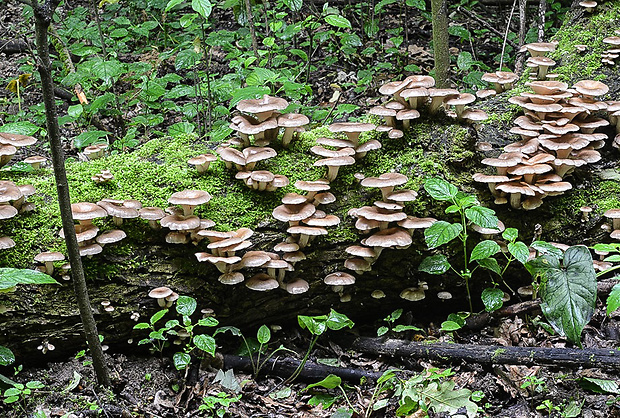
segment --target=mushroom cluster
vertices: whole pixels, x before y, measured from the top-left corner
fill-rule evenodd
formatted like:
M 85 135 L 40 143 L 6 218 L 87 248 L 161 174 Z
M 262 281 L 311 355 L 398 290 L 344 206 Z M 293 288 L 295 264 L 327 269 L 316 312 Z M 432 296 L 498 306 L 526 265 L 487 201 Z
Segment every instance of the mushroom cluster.
M 608 209 L 604 214 L 604 216 L 612 220 L 612 230 L 610 234 L 610 237 L 615 240 L 620 240 L 620 209 L 616 208 Z
M 597 150 L 604 145 L 607 134 L 593 132 L 598 128 L 610 124 L 607 120 L 593 116 L 593 113 L 607 108 L 607 102 L 598 101 L 596 97 L 606 94 L 609 88 L 599 81 L 585 80 L 578 82 L 569 90 L 567 83 L 546 80 L 527 83 L 534 92 L 526 92 L 508 99 L 511 103 L 516 104 L 523 108 L 525 114 L 514 121 L 517 126 L 509 131 L 520 136 L 521 140 L 505 147 L 504 152 L 496 158 L 484 158 L 481 163 L 495 168 L 496 172 L 491 175 L 480 173 L 474 174 L 474 181 L 486 183 L 494 196 L 496 205 L 509 202 L 513 208 L 534 209 L 540 206 L 544 197 L 558 195 L 572 188 L 571 184 L 563 179 L 577 167 L 599 161 L 601 157 Z
M 107 149 L 109 147 L 107 143 L 103 143 L 101 144 L 91 145 L 84 148 L 83 153 L 88 159 L 88 160 L 92 160 L 102 158 L 104 155 L 104 153 Z
M 519 52 L 529 52 L 531 56 L 527 59 L 526 63 L 527 67 L 531 68 L 536 71 L 536 75 L 532 77 L 539 80 L 551 80 L 557 78 L 558 74 L 549 74 L 548 69 L 556 64 L 556 62 L 550 58 L 545 56 L 547 53 L 555 51 L 557 43 L 536 42 L 536 43 L 525 44 L 520 50 Z
M 602 63 L 612 66 L 616 66 L 616 60 L 620 55 L 620 36 L 610 36 L 603 39 L 603 42 L 611 47 L 601 55 Z M 620 30 L 615 32 L 620 35 Z
M 372 266 L 385 248 L 407 248 L 412 242 L 412 236 L 415 229 L 427 228 L 437 220 L 430 218 L 417 218 L 404 213 L 404 203 L 414 201 L 417 197 L 417 193 L 411 190 L 405 189 L 394 190 L 396 186 L 401 186 L 408 181 L 407 176 L 397 173 L 386 173 L 376 177 L 367 177 L 361 181 L 361 186 L 380 189 L 382 196 L 382 200 L 374 202 L 374 205 L 351 209 L 348 214 L 356 218 L 355 228 L 363 234 L 373 233 L 361 241 L 361 245 L 348 246 L 345 251 L 352 257 L 345 260 L 345 267 L 350 270 L 359 273 L 371 270 Z
M 216 150 L 228 169 L 234 168 L 238 170 L 235 178 L 242 180 L 246 186 L 258 191 L 274 191 L 289 184 L 288 178 L 282 175 L 274 174 L 266 170 L 253 170 L 258 162 L 267 160 L 276 156 L 277 154 L 273 148 L 267 147 L 247 147 L 240 151 L 231 147 L 220 147 Z
M 148 219 L 150 224 L 156 222 L 156 218 L 160 217 L 159 222 L 162 227 L 170 229 L 170 232 L 166 236 L 166 242 L 173 244 L 185 244 L 191 242 L 196 244 L 202 239 L 198 234 L 201 230 L 205 230 L 215 225 L 214 222 L 208 219 L 202 219 L 194 214 L 195 208 L 200 205 L 206 204 L 210 201 L 211 196 L 208 192 L 200 190 L 184 190 L 172 194 L 168 201 L 172 205 L 178 205 L 167 208 L 167 215 L 161 216 L 163 214 L 156 208 L 151 208 L 138 214 L 145 219 Z
M 296 133 L 303 131 L 303 127 L 309 124 L 309 119 L 305 115 L 299 114 L 281 114 L 280 111 L 288 107 L 288 102 L 284 99 L 267 95 L 259 99 L 249 99 L 239 101 L 236 108 L 241 113 L 233 117 L 229 127 L 238 133 L 239 140 L 233 142 L 237 145 L 241 145 L 245 147 L 251 146 L 251 137 L 255 145 L 262 146 L 269 145 L 277 136 L 281 127 L 285 130 L 282 139 L 282 147 L 288 147 L 290 142 Z
M 187 163 L 196 167 L 198 174 L 202 174 L 206 172 L 209 167 L 211 162 L 217 161 L 217 156 L 213 154 L 209 153 L 205 153 L 189 159 Z
M 92 176 L 90 179 L 96 183 L 105 183 L 109 182 L 114 179 L 114 175 L 108 170 L 102 170 L 101 172 Z
M 9 162 L 17 152 L 18 149 L 24 147 L 32 145 L 37 142 L 37 139 L 31 136 L 7 133 L 0 133 L 0 167 L 1 167 L 9 163 Z
M 335 180 L 339 171 L 340 167 L 347 166 L 355 164 L 356 159 L 361 159 L 370 151 L 381 148 L 381 143 L 376 140 L 370 140 L 362 144 L 358 144 L 358 137 L 354 137 L 351 133 L 359 133 L 375 129 L 375 125 L 359 123 L 337 123 L 330 125 L 329 129 L 333 132 L 345 132 L 349 139 L 331 138 L 320 137 L 316 141 L 318 145 L 311 147 L 310 151 L 314 154 L 322 158 L 315 162 L 313 166 L 322 167 L 327 167 L 325 178 L 326 182 L 331 182 Z M 347 129 L 350 131 L 343 131 Z
M 480 90 L 476 93 L 479 98 L 484 98 L 507 91 L 512 89 L 514 84 L 519 78 L 515 73 L 508 71 L 497 71 L 493 73 L 484 73 L 481 80 L 489 83 L 493 85 L 493 89 L 491 90 L 488 89 Z
M 21 185 L 19 186 L 10 181 L 0 181 L 0 220 L 10 219 L 16 216 L 20 213 L 28 212 L 34 210 L 34 204 L 26 201 L 26 198 L 34 194 L 35 190 L 33 186 L 29 185 Z M 15 242 L 8 236 L 0 237 L 0 250 L 12 248 L 15 246 Z

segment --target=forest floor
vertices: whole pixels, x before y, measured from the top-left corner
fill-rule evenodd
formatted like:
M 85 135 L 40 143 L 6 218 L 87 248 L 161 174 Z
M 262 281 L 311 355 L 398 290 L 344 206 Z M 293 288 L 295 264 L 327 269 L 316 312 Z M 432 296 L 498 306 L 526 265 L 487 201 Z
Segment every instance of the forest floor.
M 343 386 L 348 402 L 340 389 L 315 388 L 304 390 L 311 381 L 285 384 L 286 375 L 274 376 L 266 369 L 256 378 L 249 373 L 235 371 L 233 379 L 218 376 L 218 364 L 210 363 L 194 364 L 184 373 L 175 370 L 167 350 L 162 355 L 136 352 L 120 352 L 113 345 L 106 353 L 114 382 L 111 392 L 95 390 L 94 375 L 86 357 L 55 358 L 47 364 L 44 360 L 23 363 L 14 375 L 6 367 L 3 373 L 20 384 L 39 380 L 43 385 L 30 394 L 22 393 L 18 402 L 0 405 L 0 417 L 183 417 L 206 416 L 259 417 L 395 417 L 405 382 L 417 377 L 422 385 L 449 380 L 475 394 L 480 416 L 519 417 L 549 416 L 620 417 L 620 391 L 617 384 L 605 386 L 605 382 L 620 382 L 620 372 L 595 368 L 567 368 L 532 365 L 483 365 L 465 361 L 433 362 L 425 360 L 368 355 L 352 351 L 326 336 L 321 338 L 310 358 L 345 368 L 366 370 L 381 373 L 393 369 L 400 370 L 382 392 L 375 380 L 352 381 Z M 386 335 L 420 341 L 441 341 L 470 344 L 561 348 L 567 346 L 566 341 L 540 326 L 542 316 L 539 309 L 520 316 L 496 319 L 479 330 L 461 330 L 451 333 L 439 332 L 433 323 L 417 324 L 424 330 L 398 333 L 391 331 Z M 335 84 L 345 84 L 358 76 L 349 64 L 336 63 L 311 73 L 308 81 L 314 91 L 311 106 L 330 109 Z M 618 316 L 607 318 L 600 300 L 594 317 L 583 333 L 583 347 L 618 349 L 620 337 Z M 430 23 L 417 15 L 402 48 L 410 52 L 411 61 L 425 74 L 431 69 L 430 38 Z M 453 54 L 466 50 L 476 53 L 481 61 L 492 67 L 496 66 L 493 58 L 502 50 L 493 33 L 486 32 L 474 41 L 454 41 Z M 302 357 L 310 341 L 292 323 L 273 333 L 270 349 L 282 345 Z M 358 105 L 362 109 L 377 102 L 376 88 L 394 75 L 387 71 L 362 90 L 345 89 L 340 102 Z M 6 84 L 20 74 L 20 67 L 31 58 L 27 53 L 0 55 L 0 84 Z M 16 22 L 21 20 L 21 10 L 14 1 L 0 5 L 0 39 L 11 39 Z M 488 26 L 503 29 L 508 10 L 478 7 L 472 9 Z M 403 17 L 398 6 L 387 9 L 381 22 L 387 30 L 400 27 Z M 14 96 L 3 88 L 0 94 L 2 101 L 0 119 L 5 115 L 17 112 Z M 355 328 L 357 334 L 374 337 L 378 328 L 387 324 L 383 317 Z M 36 87 L 23 91 L 22 106 L 29 107 L 42 102 Z M 216 52 L 213 57 L 213 72 L 224 74 L 230 71 L 223 53 Z M 467 27 L 485 29 L 480 23 L 455 12 L 452 17 Z M 215 9 L 215 21 L 227 26 L 232 19 L 230 12 Z M 69 138 L 79 133 L 79 127 L 70 124 L 63 127 L 63 135 Z M 223 353 L 236 353 L 236 345 L 227 340 L 217 350 Z M 429 412 L 430 417 L 466 416 L 463 408 L 454 414 Z M 173 115 L 158 128 L 163 130 L 179 120 Z M 115 124 L 113 117 L 104 117 L 101 122 L 110 128 Z M 174 67 L 161 66 L 161 76 L 174 71 Z M 66 152 L 77 157 L 78 151 L 67 143 Z M 124 61 L 141 60 L 143 56 L 123 56 Z M 42 145 L 36 150 L 47 156 L 46 146 Z M 65 354 L 75 350 L 65 347 L 57 347 Z M 382 408 L 372 413 L 373 405 L 381 402 Z M 408 416 L 425 416 L 421 410 Z

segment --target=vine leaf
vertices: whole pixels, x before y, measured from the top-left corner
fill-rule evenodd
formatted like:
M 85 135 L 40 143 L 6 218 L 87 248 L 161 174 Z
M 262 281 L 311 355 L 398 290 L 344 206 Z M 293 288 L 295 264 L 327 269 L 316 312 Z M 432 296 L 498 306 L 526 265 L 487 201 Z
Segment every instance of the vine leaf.
M 450 224 L 450 223 L 443 221 L 437 221 L 424 231 L 425 240 L 429 249 L 432 249 L 449 242 L 458 236 L 462 230 L 462 225 L 457 223 Z

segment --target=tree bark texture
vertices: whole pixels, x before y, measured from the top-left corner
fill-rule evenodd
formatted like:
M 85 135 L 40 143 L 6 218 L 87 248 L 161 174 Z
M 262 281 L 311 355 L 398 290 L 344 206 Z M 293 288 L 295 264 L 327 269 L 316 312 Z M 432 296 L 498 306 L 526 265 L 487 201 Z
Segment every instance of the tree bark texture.
M 101 346 L 97 329 L 90 302 L 76 236 L 72 214 L 68 184 L 57 116 L 57 112 L 54 100 L 54 86 L 51 73 L 52 69 L 49 51 L 47 32 L 51 22 L 53 13 L 59 2 L 58 0 L 39 4 L 34 0 L 32 4 L 36 21 L 35 25 L 39 64 L 38 69 L 40 74 L 43 98 L 46 112 L 46 121 L 57 189 L 57 193 L 64 233 L 65 233 L 68 256 L 71 266 L 71 273 L 74 289 L 85 334 L 93 360 L 93 364 L 99 384 L 110 387 L 110 381 Z
M 367 338 L 359 337 L 352 343 L 351 348 L 361 352 L 404 358 L 418 358 L 443 362 L 457 362 L 464 361 L 473 363 L 496 364 L 543 365 L 562 367 L 594 367 L 606 369 L 620 370 L 620 351 L 613 349 L 578 349 L 504 346 L 489 346 L 439 343 L 422 343 L 391 339 Z
M 433 41 L 433 46 L 435 77 L 436 84 L 438 88 L 447 88 L 449 83 L 450 59 L 448 40 L 449 36 L 448 29 L 448 23 L 447 8 L 448 4 L 447 0 L 431 0 L 432 23 Z

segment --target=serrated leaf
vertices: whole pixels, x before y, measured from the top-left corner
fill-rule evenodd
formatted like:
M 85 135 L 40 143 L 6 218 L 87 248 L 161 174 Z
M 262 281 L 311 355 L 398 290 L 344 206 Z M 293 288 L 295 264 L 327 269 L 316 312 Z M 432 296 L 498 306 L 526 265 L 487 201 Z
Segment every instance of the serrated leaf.
M 187 296 L 180 296 L 176 302 L 176 310 L 180 315 L 187 316 L 191 316 L 195 311 L 197 306 L 197 302 L 194 298 Z
M 592 317 L 595 305 L 597 292 L 596 275 L 593 267 L 591 254 L 586 246 L 572 246 L 565 252 L 562 265 L 559 259 L 550 255 L 539 257 L 546 261 L 543 268 L 539 270 L 542 274 L 544 279 L 542 284 L 540 293 L 542 301 L 541 306 L 543 313 L 554 329 L 560 334 L 566 336 L 569 341 L 581 346 L 580 338 L 582 330 Z
M 470 261 L 473 261 L 490 257 L 501 251 L 500 246 L 495 241 L 491 240 L 485 240 L 478 243 L 471 252 Z
M 501 276 L 501 269 L 496 259 L 494 258 L 486 258 L 484 259 L 476 260 L 479 265 L 483 268 L 492 271 Z
M 325 17 L 325 21 L 330 25 L 336 27 L 344 29 L 351 29 L 352 27 L 350 21 L 346 18 L 342 16 L 333 14 L 332 14 Z
M 502 236 L 503 238 L 508 241 L 513 241 L 517 239 L 518 237 L 518 230 L 515 228 L 507 228 L 503 231 Z
M 444 255 L 434 255 L 425 258 L 422 262 L 418 268 L 418 270 L 431 274 L 442 274 L 449 270 L 450 265 L 447 259 Z
M 499 220 L 495 214 L 494 210 L 480 206 L 474 206 L 465 210 L 465 214 L 468 220 L 469 220 L 476 225 L 485 228 L 494 229 L 498 229 L 498 224 Z
M 616 284 L 612 289 L 607 299 L 607 315 L 609 315 L 613 312 L 620 308 L 620 284 Z
M 487 288 L 482 291 L 481 298 L 485 306 L 485 310 L 488 312 L 492 312 L 499 309 L 503 306 L 503 300 L 504 292 L 497 288 Z
M 196 346 L 201 350 L 211 355 L 211 356 L 215 356 L 215 353 L 217 346 L 215 339 L 211 336 L 203 334 L 198 335 L 194 336 L 193 341 Z
M 15 361 L 15 357 L 13 352 L 8 348 L 3 346 L 0 346 L 0 366 L 6 366 L 11 364 Z
M 433 249 L 439 246 L 447 243 L 459 236 L 463 229 L 461 224 L 457 223 L 450 224 L 450 223 L 443 221 L 437 221 L 424 231 L 425 240 L 429 249 Z
M 434 200 L 445 201 L 450 200 L 456 197 L 458 191 L 457 187 L 442 179 L 438 178 L 432 178 L 425 181 L 424 188 Z
M 525 243 L 518 241 L 520 242 L 511 242 L 506 245 L 511 255 L 516 259 L 523 264 L 525 264 L 529 257 L 529 249 Z
M 191 361 L 191 357 L 189 354 L 185 353 L 178 352 L 173 355 L 173 361 L 174 365 L 177 370 L 181 370 L 186 369 L 189 365 Z

